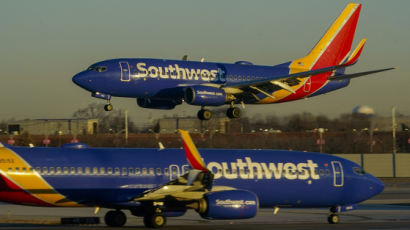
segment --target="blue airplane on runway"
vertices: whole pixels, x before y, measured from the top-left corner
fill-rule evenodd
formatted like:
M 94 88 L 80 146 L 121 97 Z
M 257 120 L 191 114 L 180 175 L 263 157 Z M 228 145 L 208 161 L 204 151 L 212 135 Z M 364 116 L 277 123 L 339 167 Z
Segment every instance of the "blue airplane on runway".
M 180 130 L 183 139 L 184 149 L 142 149 L 92 148 L 79 144 L 70 145 L 60 148 L 22 147 L 0 146 L 0 201 L 25 205 L 55 207 L 100 207 L 114 209 L 105 214 L 105 223 L 110 226 L 123 226 L 126 222 L 126 216 L 122 210 L 128 210 L 135 216 L 142 216 L 146 227 L 163 227 L 166 222 L 166 217 L 181 216 L 189 209 L 195 209 L 203 219 L 241 219 L 254 217 L 257 213 L 258 208 L 273 208 L 275 213 L 282 207 L 323 207 L 330 208 L 329 223 L 339 223 L 338 212 L 348 211 L 356 208 L 356 204 L 380 193 L 385 188 L 380 180 L 367 173 L 357 164 L 348 160 L 330 155 L 306 152 L 270 150 L 214 149 L 201 149 L 202 158 L 187 132 Z
M 254 65 L 247 61 L 239 61 L 233 64 L 224 63 L 204 62 L 174 60 L 139 58 L 127 58 L 107 60 L 93 64 L 86 70 L 79 73 L 73 77 L 73 82 L 79 86 L 91 92 L 91 96 L 107 100 L 104 110 L 109 111 L 113 108 L 110 101 L 112 96 L 137 98 L 137 103 L 140 107 L 154 109 L 172 109 L 184 101 L 191 105 L 202 106 L 198 113 L 198 118 L 202 120 L 210 120 L 213 113 L 204 106 L 220 106 L 226 104 L 230 105 L 226 115 L 230 118 L 240 118 L 240 109 L 234 104 L 241 104 L 243 108 L 247 104 L 265 104 L 286 102 L 324 94 L 347 86 L 351 78 L 367 75 L 392 69 L 393 68 L 382 69 L 350 74 L 345 74 L 345 68 L 356 63 L 361 53 L 366 40 L 362 40 L 354 50 L 350 52 L 362 4 L 348 4 L 344 10 L 308 55 L 302 58 L 274 66 L 266 66 Z

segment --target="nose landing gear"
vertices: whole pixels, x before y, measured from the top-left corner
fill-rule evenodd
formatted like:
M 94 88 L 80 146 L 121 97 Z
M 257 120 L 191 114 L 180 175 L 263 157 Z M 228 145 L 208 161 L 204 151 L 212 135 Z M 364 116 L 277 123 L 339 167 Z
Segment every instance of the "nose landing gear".
M 104 106 L 104 110 L 107 111 L 112 111 L 113 107 L 111 103 L 110 104 L 110 100 L 107 100 L 107 104 Z
M 338 224 L 340 221 L 340 219 L 338 215 L 334 213 L 333 213 L 329 215 L 328 218 L 328 223 L 331 224 Z

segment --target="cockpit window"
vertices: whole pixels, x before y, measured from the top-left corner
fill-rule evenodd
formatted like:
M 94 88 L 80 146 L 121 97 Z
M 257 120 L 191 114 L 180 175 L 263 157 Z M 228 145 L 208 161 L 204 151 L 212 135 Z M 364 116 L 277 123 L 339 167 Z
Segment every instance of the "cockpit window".
M 90 70 L 99 72 L 103 72 L 107 70 L 107 67 L 103 66 L 91 66 L 86 70 Z
M 359 167 L 353 167 L 353 172 L 359 175 L 362 175 L 366 174 L 366 173 L 363 168 Z

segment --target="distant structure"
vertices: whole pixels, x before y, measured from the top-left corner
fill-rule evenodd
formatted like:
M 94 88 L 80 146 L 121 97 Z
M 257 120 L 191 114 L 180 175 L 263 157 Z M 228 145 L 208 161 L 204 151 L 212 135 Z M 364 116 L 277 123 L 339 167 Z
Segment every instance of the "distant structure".
M 371 119 L 371 127 L 372 127 L 377 131 L 387 131 L 391 132 L 392 130 L 392 118 L 390 117 L 379 117 L 377 116 Z M 410 116 L 398 116 L 400 117 L 396 117 L 397 127 L 397 131 L 409 131 L 408 127 L 410 127 Z
M 353 110 L 352 113 L 354 114 L 367 116 L 369 117 L 374 116 L 375 112 L 373 108 L 370 107 L 365 105 L 358 105 L 360 106 L 356 106 Z
M 81 135 L 90 134 L 96 134 L 98 131 L 98 119 L 29 119 L 8 124 L 8 133 L 14 135 L 18 135 L 26 132 L 33 135 L 57 135 L 55 134 L 64 135 L 69 134 L 74 135 L 83 134 Z
M 175 133 L 179 129 L 183 129 L 193 133 L 208 132 L 219 133 L 238 132 L 242 132 L 242 126 L 239 120 L 231 119 L 225 117 L 221 118 L 216 118 L 211 120 L 205 121 L 198 120 L 197 118 L 169 118 L 159 119 L 157 127 L 155 132 L 164 133 Z

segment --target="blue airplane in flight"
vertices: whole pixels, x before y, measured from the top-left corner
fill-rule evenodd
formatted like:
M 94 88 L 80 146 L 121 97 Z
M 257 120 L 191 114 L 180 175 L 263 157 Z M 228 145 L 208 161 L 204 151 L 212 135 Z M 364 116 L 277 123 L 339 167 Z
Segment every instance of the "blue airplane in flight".
M 109 226 L 122 227 L 126 222 L 126 216 L 122 210 L 127 210 L 134 216 L 143 217 L 145 226 L 156 228 L 164 226 L 168 217 L 183 216 L 188 209 L 195 209 L 203 219 L 239 219 L 252 218 L 257 214 L 258 208 L 273 208 L 275 213 L 282 207 L 310 208 L 317 207 L 325 207 L 330 209 L 328 222 L 334 224 L 340 221 L 337 213 L 355 209 L 358 203 L 368 199 L 382 192 L 384 186 L 381 181 L 364 171 L 358 164 L 342 158 L 325 154 L 307 152 L 272 150 L 214 149 L 201 149 L 201 156 L 187 132 L 180 129 L 185 149 L 93 148 L 78 144 L 64 146 L 59 148 L 1 146 L 0 151 L 0 201 L 25 205 L 52 207 L 92 207 L 113 209 L 105 214 L 105 223 Z
M 111 96 L 136 98 L 139 107 L 154 109 L 172 109 L 183 102 L 201 107 L 198 113 L 198 118 L 202 120 L 210 120 L 213 113 L 205 107 L 210 106 L 230 105 L 226 115 L 230 118 L 240 118 L 240 109 L 234 105 L 239 104 L 244 108 L 246 104 L 265 104 L 286 102 L 324 94 L 347 86 L 352 78 L 389 70 L 394 68 L 382 69 L 350 74 L 345 74 L 345 68 L 356 63 L 361 53 L 366 40 L 362 40 L 354 50 L 350 52 L 362 4 L 356 4 L 350 3 L 344 10 L 308 55 L 298 59 L 274 66 L 267 66 L 255 65 L 247 61 L 238 61 L 233 64 L 223 63 L 187 61 L 185 56 L 184 60 L 174 60 L 139 58 L 126 58 L 107 60 L 93 64 L 87 69 L 75 75 L 72 80 L 77 85 L 91 92 L 91 96 L 107 100 L 104 110 L 109 111 L 113 109 L 111 102 Z

